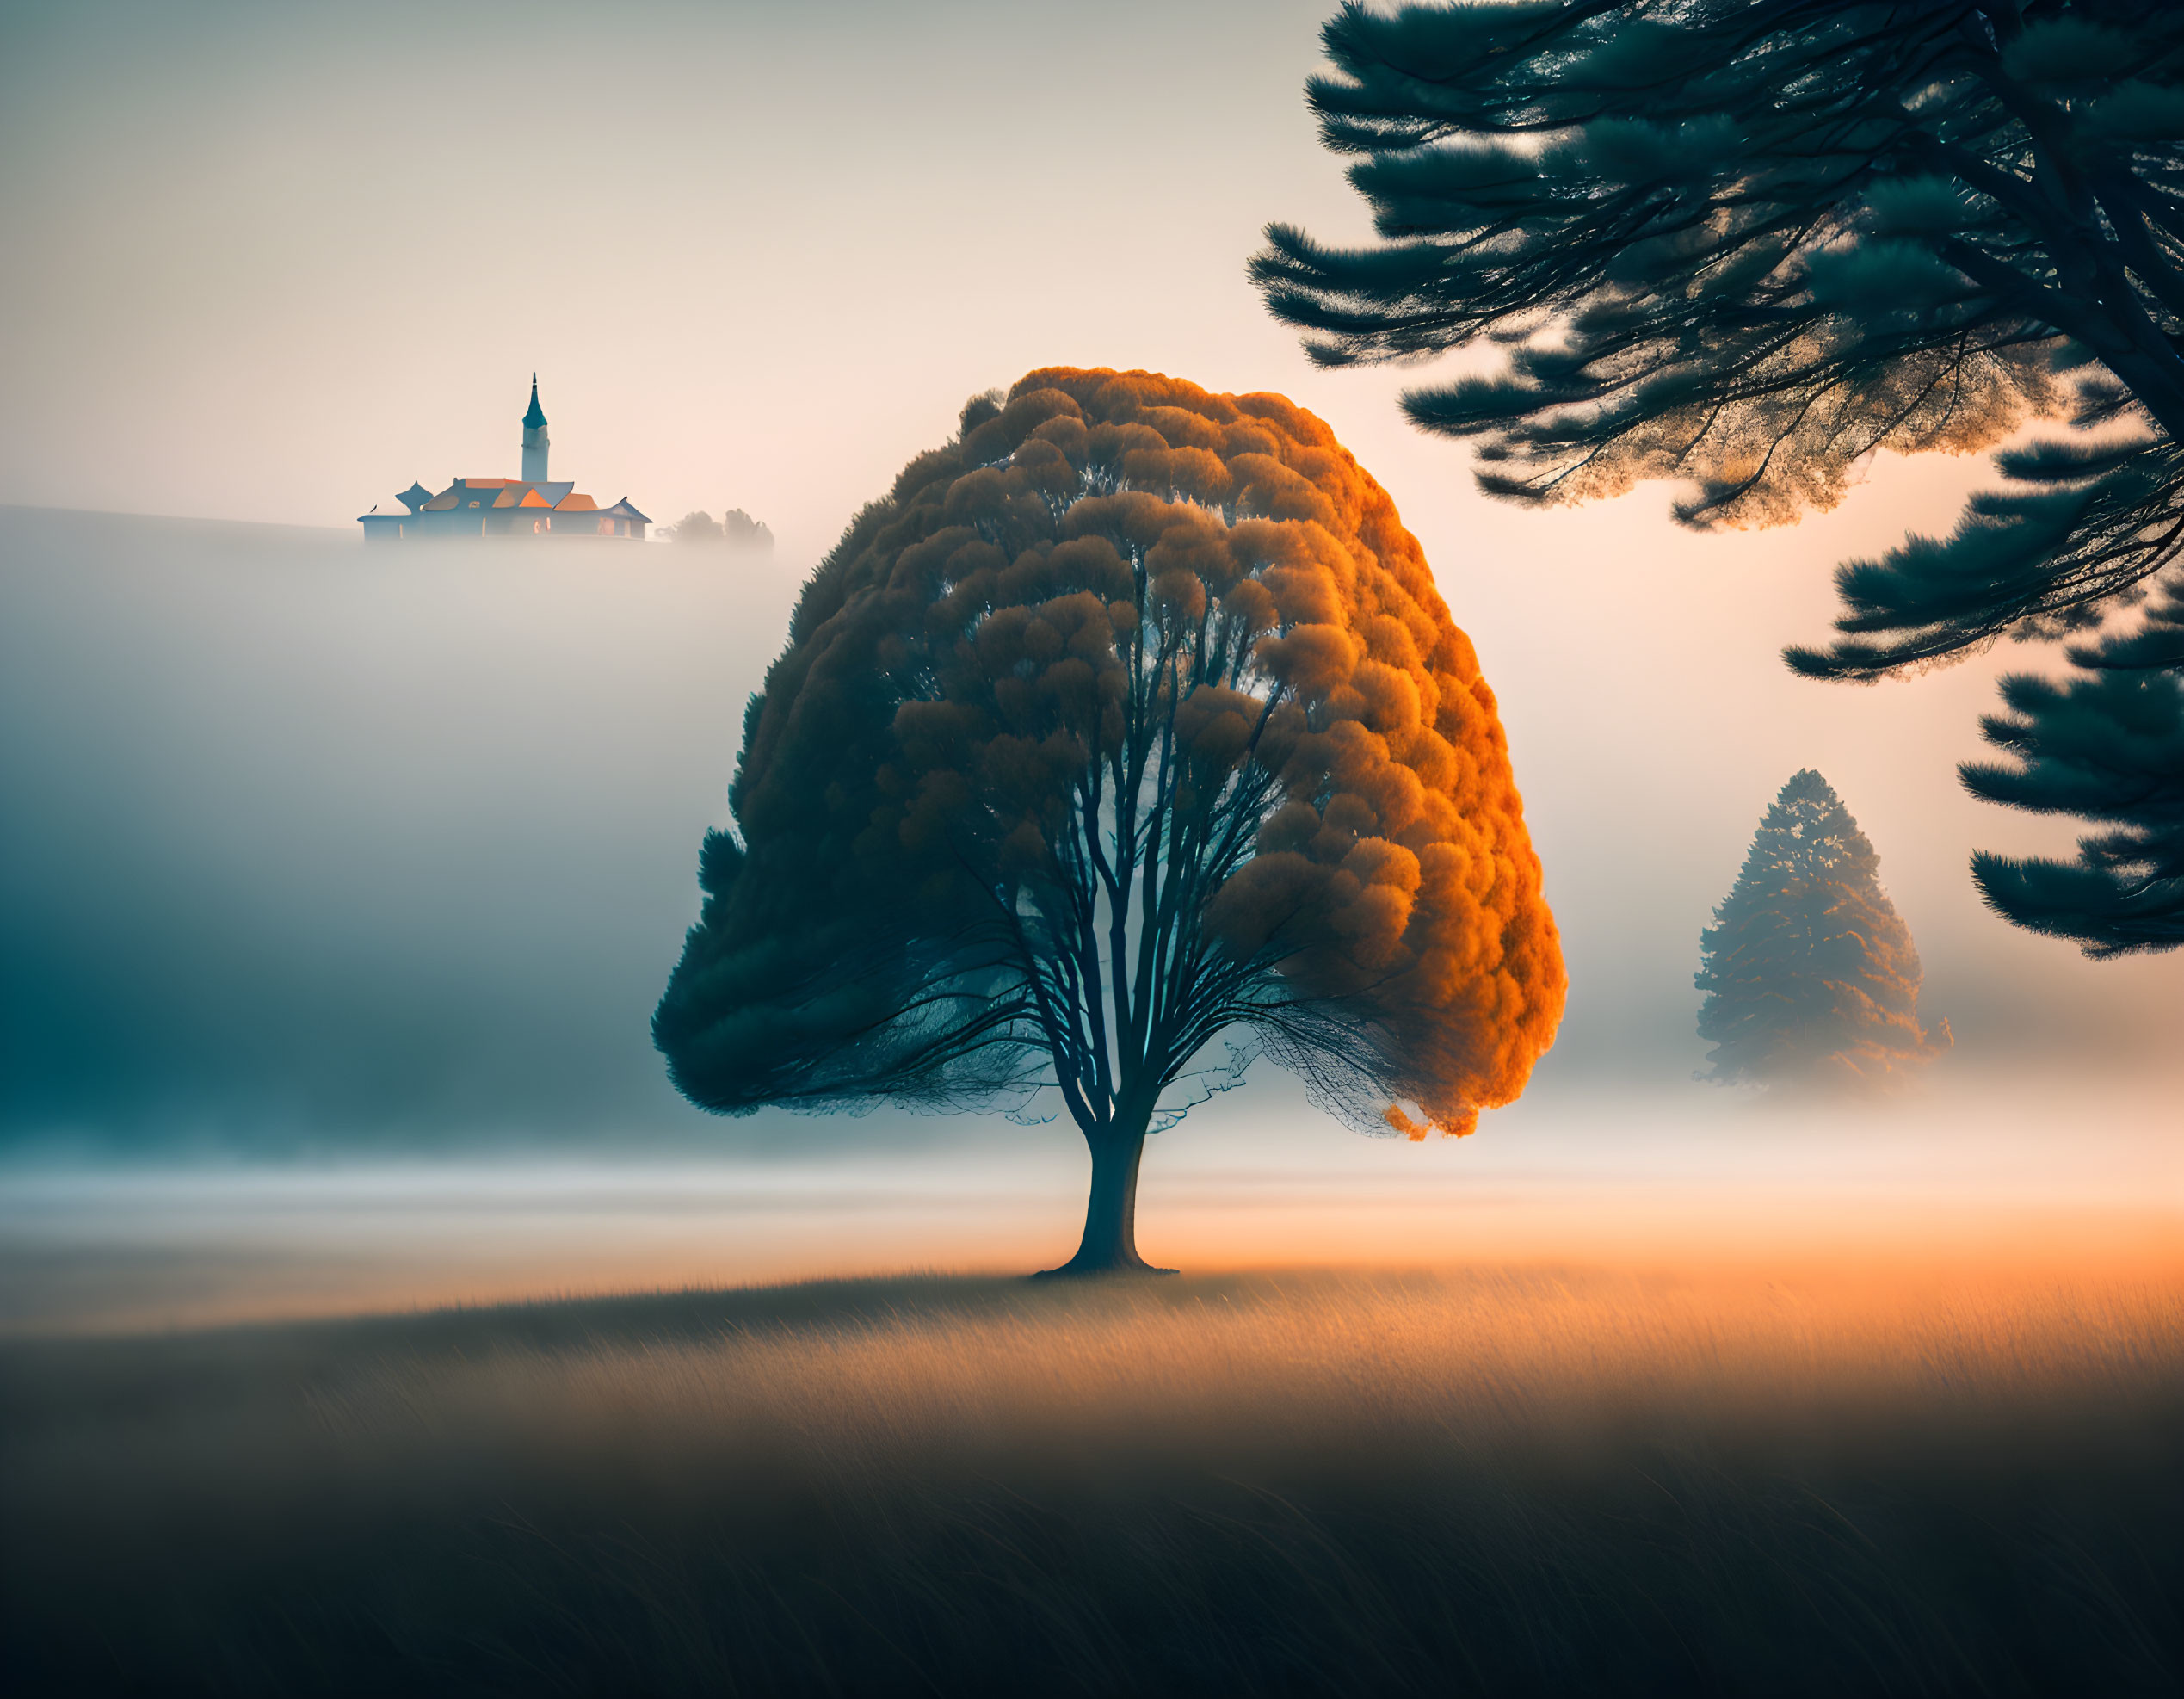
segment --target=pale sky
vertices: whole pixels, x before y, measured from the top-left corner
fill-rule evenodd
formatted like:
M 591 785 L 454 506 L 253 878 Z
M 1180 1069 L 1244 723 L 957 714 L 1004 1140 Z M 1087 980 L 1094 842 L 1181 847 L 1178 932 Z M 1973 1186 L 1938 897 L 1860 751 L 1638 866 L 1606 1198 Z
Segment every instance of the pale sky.
M 529 372 L 539 369 L 560 475 L 669 518 L 690 507 L 746 506 L 808 553 L 953 418 L 964 396 L 1045 363 L 1140 365 L 1174 370 L 1213 387 L 1305 389 L 1305 363 L 1244 286 L 1243 263 L 1271 216 L 1355 220 L 1300 101 L 1321 9 L 1315 4 L 555 5 L 92 4 L 10 9 L 0 66 L 0 205 L 9 229 L 0 500 L 317 524 L 342 523 L 418 477 L 509 474 Z M 1381 416 L 1360 385 L 1345 386 L 1360 418 Z
M 1243 267 L 1270 218 L 1355 237 L 1365 221 L 1302 105 L 1327 0 L 1050 5 L 89 3 L 0 11 L 0 503 L 327 528 L 292 574 L 268 558 L 157 586 L 13 559 L 14 771 L 43 773 L 83 836 L 145 818 L 194 854 L 234 936 L 289 936 L 251 857 L 270 843 L 348 856 L 361 955 L 399 963 L 407 925 L 442 965 L 521 929 L 511 914 L 480 931 L 478 892 L 617 890 L 582 934 L 597 976 L 636 1008 L 613 1054 L 660 1093 L 640 1022 L 694 905 L 695 834 L 719 818 L 739 722 L 804 573 L 906 460 L 946 436 L 966 396 L 1049 363 L 1151 367 L 1222 390 L 1279 390 L 1320 414 L 1396 498 L 1497 691 L 1574 976 L 1570 1021 L 1541 1079 L 1688 1081 L 1697 940 L 1775 788 L 1801 765 L 1822 769 L 1867 831 L 1928 964 L 1927 1010 L 1955 1024 L 1958 1070 L 2176 1070 L 2184 955 L 2098 966 L 1986 916 L 1965 872 L 1970 850 L 2060 850 L 2073 829 L 1972 803 L 1954 784 L 1999 670 L 2052 659 L 2008 648 L 1940 676 L 1864 690 L 1796 683 L 1779 664 L 1781 643 L 1823 636 L 1835 561 L 1950 522 L 1980 462 L 1884 460 L 1842 509 L 1788 530 L 1699 538 L 1670 524 L 1659 486 L 1594 509 L 1539 515 L 1484 501 L 1459 446 L 1418 436 L 1394 410 L 1404 372 L 1316 373 L 1246 286 Z M 748 509 L 780 539 L 773 561 L 710 587 L 664 570 L 624 581 L 503 575 L 366 589 L 340 571 L 356 516 L 412 480 L 513 473 L 531 371 L 552 425 L 554 475 L 669 522 L 691 507 Z M 476 772 L 535 774 L 566 805 L 604 798 L 582 828 L 532 818 Z M 75 864 L 59 825 L 18 838 L 19 867 Z M 133 727 L 162 726 L 157 762 Z

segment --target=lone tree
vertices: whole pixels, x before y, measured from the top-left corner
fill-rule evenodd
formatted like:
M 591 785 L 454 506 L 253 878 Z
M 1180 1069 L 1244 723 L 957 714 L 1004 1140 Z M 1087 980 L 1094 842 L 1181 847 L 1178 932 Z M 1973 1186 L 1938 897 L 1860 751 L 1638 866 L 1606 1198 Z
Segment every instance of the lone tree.
M 1951 1041 L 1944 1021 L 1936 1041 L 1920 1024 L 1916 1010 L 1922 971 L 1910 934 L 1878 881 L 1879 856 L 1834 790 L 1818 772 L 1803 769 L 1786 783 L 1761 820 L 1739 876 L 1701 939 L 1700 1035 L 1713 1043 L 1707 1077 L 1718 1082 L 1879 1084 L 1899 1078 L 1910 1066 L 1928 1061 Z
M 1143 1141 L 1264 1053 L 1297 1074 L 1316 1102 L 1355 1125 L 1409 1134 L 1471 1132 L 1479 1109 L 1514 1100 L 1559 1021 L 1565 978 L 1491 694 L 1391 501 L 1316 418 L 1275 395 L 1220 396 L 1155 374 L 1051 368 L 966 408 L 959 438 L 910 462 L 887 496 L 862 510 L 805 588 L 785 648 L 750 707 L 731 800 L 740 833 L 709 833 L 699 864 L 705 903 L 652 1023 L 676 1086 L 707 1109 L 1007 1107 L 1025 1116 L 1041 1091 L 1055 1094 L 1090 1146 L 1091 1198 L 1071 1273 L 1139 1269 L 1133 1209 Z
M 1974 874 L 1988 902 L 2016 924 L 2078 942 L 2092 957 L 2172 948 L 2184 942 L 2184 586 L 2171 584 L 2136 633 L 2070 650 L 2082 676 L 2061 686 L 2032 675 L 2012 677 L 2002 687 L 2011 714 L 1983 720 L 1987 739 L 2018 757 L 2015 766 L 1967 763 L 1962 770 L 1968 788 L 1986 800 L 2034 811 L 2072 814 L 2107 823 L 2115 829 L 2081 838 L 2077 862 L 2013 861 L 1983 853 L 1974 856 Z
M 1676 516 L 1693 527 L 1780 523 L 1841 500 L 1853 463 L 1876 450 L 1967 452 L 1995 444 L 2034 416 L 2066 415 L 2080 434 L 1998 454 L 2004 487 L 1977 496 L 1947 539 L 1912 536 L 1882 559 L 1839 568 L 1842 637 L 1829 650 L 1790 649 L 1790 665 L 1817 678 L 1868 678 L 1961 654 L 1999 634 L 2048 638 L 2088 629 L 2178 561 L 2184 525 L 2184 7 L 2113 0 L 1522 0 L 1376 14 L 1349 3 L 1323 33 L 1337 71 L 1308 89 L 1329 147 L 1360 157 L 1350 179 L 1372 205 L 1381 244 L 1344 250 L 1278 224 L 1251 269 L 1276 317 L 1305 329 L 1311 355 L 1325 364 L 1418 357 L 1485 340 L 1510 348 L 1503 370 L 1409 391 L 1404 407 L 1422 429 L 1478 441 L 1481 484 L 1492 494 L 1541 504 L 1615 494 L 1647 478 L 1683 481 Z M 2176 943 L 2184 888 L 2134 886 L 2095 848 L 2082 859 L 2081 936 L 2100 953 Z M 1983 856 L 1983 888 L 2009 919 L 2046 927 L 2055 875 Z M 2102 820 L 2134 808 L 2136 777 L 2107 787 L 2095 763 L 2081 773 L 2072 808 Z

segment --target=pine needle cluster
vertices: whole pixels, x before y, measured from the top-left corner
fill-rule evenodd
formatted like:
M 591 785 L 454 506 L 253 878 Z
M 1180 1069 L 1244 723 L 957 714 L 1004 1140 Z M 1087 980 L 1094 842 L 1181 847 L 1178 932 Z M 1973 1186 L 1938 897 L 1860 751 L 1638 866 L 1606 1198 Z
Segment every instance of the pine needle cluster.
M 2094 958 L 2173 948 L 2184 943 L 2184 578 L 2168 584 L 2138 627 L 2070 651 L 2079 675 L 2061 683 L 2033 675 L 2011 676 L 2002 686 L 2010 713 L 1982 721 L 1987 739 L 2015 758 L 2015 764 L 1967 763 L 1961 771 L 1967 788 L 1982 799 L 2040 812 L 2073 814 L 2110 828 L 2081 838 L 2076 861 L 2013 860 L 1983 851 L 1973 858 L 1974 875 L 1990 906 L 2020 926 L 2076 941 Z

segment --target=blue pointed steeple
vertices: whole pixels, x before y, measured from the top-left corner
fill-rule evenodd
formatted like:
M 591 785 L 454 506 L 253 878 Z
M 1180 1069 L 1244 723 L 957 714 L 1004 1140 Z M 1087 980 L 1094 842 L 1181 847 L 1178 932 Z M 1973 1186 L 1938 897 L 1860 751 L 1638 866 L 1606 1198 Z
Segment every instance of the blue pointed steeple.
M 529 407 L 523 419 L 522 454 L 522 479 L 527 483 L 539 484 L 547 481 L 549 444 L 546 420 L 538 398 L 536 374 L 534 371 Z

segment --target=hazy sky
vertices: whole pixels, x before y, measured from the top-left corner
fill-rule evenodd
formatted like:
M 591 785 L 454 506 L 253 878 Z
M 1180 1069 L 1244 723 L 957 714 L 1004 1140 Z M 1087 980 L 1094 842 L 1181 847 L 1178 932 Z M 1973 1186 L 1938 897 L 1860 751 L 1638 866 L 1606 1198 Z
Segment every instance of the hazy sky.
M 1301 107 L 1318 4 L 555 5 L 92 4 L 10 8 L 0 68 L 0 200 L 9 232 L 0 499 L 316 524 L 346 521 L 410 481 L 515 471 L 512 424 L 537 368 L 562 475 L 668 517 L 693 506 L 745 506 L 806 549 L 822 545 L 914 448 L 946 429 L 966 394 L 1052 362 L 1169 368 L 1218 388 L 1293 386 L 1304 363 L 1243 286 L 1243 261 L 1270 216 L 1351 217 Z
M 1884 460 L 1845 508 L 1788 531 L 1698 538 L 1669 525 L 1659 487 L 1602 507 L 1539 516 L 1483 502 L 1459 448 L 1410 433 L 1392 407 L 1401 373 L 1315 374 L 1243 283 L 1243 264 L 1271 217 L 1355 235 L 1363 219 L 1302 108 L 1323 3 L 1168 3 L 1155 5 L 9 5 L 0 17 L 0 502 L 327 528 L 258 534 L 21 519 L 0 522 L 0 976 L 16 1050 L 0 1135 L 185 1129 L 277 1142 L 322 1128 L 429 1140 L 478 1128 L 692 1131 L 645 1043 L 644 1022 L 694 909 L 696 837 L 722 808 L 740 720 L 803 573 L 904 460 L 946 436 L 966 395 L 1046 363 L 1144 365 L 1225 390 L 1281 390 L 1321 414 L 1395 497 L 1496 688 L 1574 974 L 1570 1016 L 1540 1089 L 1679 1087 L 1695 1066 L 1695 941 L 1775 788 L 1800 765 L 1823 769 L 1871 835 L 1928 963 L 1927 1008 L 1957 1028 L 1956 1071 L 2176 1070 L 2184 958 L 2096 966 L 1985 916 L 1965 874 L 1970 849 L 2060 850 L 2070 830 L 1970 802 L 1953 784 L 1999 668 L 2045 661 L 2010 650 L 1931 678 L 1862 690 L 1794 683 L 1775 652 L 1824 630 L 1834 561 L 1951 519 L 1978 462 Z M 651 549 L 620 579 L 572 566 L 361 559 L 352 517 L 410 482 L 516 471 L 517 423 L 534 368 L 552 426 L 555 474 L 656 516 L 743 506 L 781 539 L 770 564 L 698 569 Z

